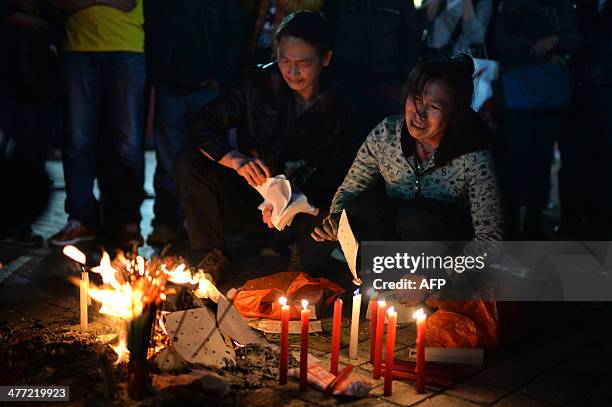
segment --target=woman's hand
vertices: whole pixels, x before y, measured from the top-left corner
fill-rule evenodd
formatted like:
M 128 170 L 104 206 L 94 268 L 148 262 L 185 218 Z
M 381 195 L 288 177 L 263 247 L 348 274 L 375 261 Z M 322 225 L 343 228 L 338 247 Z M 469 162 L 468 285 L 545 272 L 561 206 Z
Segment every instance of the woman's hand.
M 310 236 L 317 242 L 330 241 L 334 241 L 338 240 L 337 236 L 338 230 L 338 225 L 341 213 L 332 213 L 323 219 L 322 224 L 314 229 Z
M 262 213 L 262 217 L 263 223 L 265 223 L 271 229 L 275 227 L 272 222 L 271 218 L 272 214 L 272 209 L 273 209 L 272 205 L 266 205 L 263 209 Z
M 559 38 L 553 35 L 546 37 L 540 38 L 533 46 L 530 51 L 530 54 L 538 58 L 542 58 L 549 54 L 559 42 Z

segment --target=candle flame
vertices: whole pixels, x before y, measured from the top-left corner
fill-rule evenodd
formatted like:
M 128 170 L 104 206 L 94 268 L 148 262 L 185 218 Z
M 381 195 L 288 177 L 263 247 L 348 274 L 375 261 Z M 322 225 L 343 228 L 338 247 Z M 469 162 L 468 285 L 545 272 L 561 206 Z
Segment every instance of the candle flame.
M 378 303 L 378 307 L 385 307 L 386 305 L 386 304 L 385 300 L 379 300 L 377 301 Z
M 279 302 L 281 305 L 282 306 L 286 306 L 287 304 L 287 298 L 283 296 L 279 298 Z
M 360 291 L 360 290 L 358 287 L 354 292 L 355 297 L 357 295 L 359 295 Z
M 68 245 L 63 247 L 63 254 L 75 261 L 83 265 L 87 264 L 86 263 L 86 257 L 84 253 L 79 250 L 79 249 L 72 245 Z
M 391 316 L 395 315 L 396 313 L 396 311 L 395 311 L 393 306 L 391 306 L 387 311 L 388 315 Z
M 426 315 L 424 312 L 423 308 L 419 308 L 413 315 L 413 318 L 417 320 L 417 322 L 421 322 L 425 320 L 426 319 Z
M 304 299 L 301 302 L 302 306 L 304 310 L 308 309 L 308 304 L 309 306 L 308 300 Z

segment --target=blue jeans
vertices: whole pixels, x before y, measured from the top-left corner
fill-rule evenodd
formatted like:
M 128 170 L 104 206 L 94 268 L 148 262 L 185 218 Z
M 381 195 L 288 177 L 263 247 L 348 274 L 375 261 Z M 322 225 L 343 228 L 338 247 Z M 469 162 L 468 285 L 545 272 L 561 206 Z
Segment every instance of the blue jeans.
M 95 225 L 97 220 L 97 204 L 93 194 L 93 184 L 98 168 L 100 186 L 104 203 L 106 220 L 110 225 L 110 217 L 116 225 L 140 222 L 140 207 L 144 198 L 144 166 L 143 137 L 145 122 L 145 54 L 133 52 L 66 52 L 64 58 L 67 89 L 67 128 L 63 159 L 67 195 L 65 209 L 71 219 L 78 220 L 90 225 Z M 100 146 L 109 147 L 101 155 Z
M 190 93 L 185 94 L 177 93 L 168 87 L 162 85 L 156 91 L 155 124 L 155 140 L 157 164 L 154 176 L 155 199 L 154 208 L 154 225 L 165 225 L 178 230 L 181 226 L 183 217 L 176 189 L 174 178 L 174 165 L 177 158 L 184 150 L 187 144 L 187 137 L 189 126 L 208 102 L 217 95 L 217 91 L 209 89 L 203 89 Z

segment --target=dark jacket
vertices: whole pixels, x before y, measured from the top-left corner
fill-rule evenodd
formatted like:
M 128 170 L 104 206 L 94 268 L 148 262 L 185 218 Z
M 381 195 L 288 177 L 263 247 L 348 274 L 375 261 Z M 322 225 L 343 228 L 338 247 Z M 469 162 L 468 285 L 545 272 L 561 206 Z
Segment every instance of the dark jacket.
M 164 83 L 188 90 L 197 86 L 211 76 L 223 85 L 238 76 L 246 55 L 248 33 L 244 9 L 240 0 L 182 0 L 173 2 L 164 0 L 146 0 L 145 5 L 145 27 L 146 37 L 145 42 L 149 79 L 154 84 Z
M 296 110 L 294 94 L 286 84 L 275 63 L 252 68 L 236 83 L 224 89 L 221 94 L 205 107 L 192 129 L 192 137 L 197 147 L 203 149 L 217 161 L 232 149 L 228 136 L 228 129 L 237 128 L 237 149 L 244 154 L 262 159 L 270 169 L 274 176 L 284 172 L 292 181 L 293 185 L 301 188 L 311 202 L 321 207 L 327 208 L 334 192 L 342 180 L 355 153 L 347 147 L 351 135 L 349 110 L 342 99 L 328 88 L 324 78 L 321 79 L 319 95 L 311 107 L 299 114 Z
M 379 75 L 395 75 L 403 79 L 417 63 L 423 47 L 421 41 L 422 24 L 416 14 L 412 0 L 336 0 L 327 2 L 324 11 L 332 28 L 334 56 L 332 63 L 338 71 L 356 74 Z
M 530 55 L 530 50 L 539 38 L 555 35 L 559 38 L 559 42 L 553 52 L 560 54 L 570 54 L 575 55 L 583 45 L 583 39 L 578 29 L 574 13 L 569 0 L 506 0 L 496 20 L 496 45 L 500 63 L 506 68 L 534 65 L 539 65 L 542 61 Z

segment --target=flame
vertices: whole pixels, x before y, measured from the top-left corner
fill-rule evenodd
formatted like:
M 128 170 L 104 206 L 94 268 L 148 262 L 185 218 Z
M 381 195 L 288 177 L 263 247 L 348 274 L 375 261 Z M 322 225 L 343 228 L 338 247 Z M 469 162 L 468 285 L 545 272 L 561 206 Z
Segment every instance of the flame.
M 111 347 L 115 352 L 117 355 L 117 359 L 114 364 L 118 364 L 122 362 L 127 362 L 129 359 L 129 351 L 127 348 L 125 339 L 121 338 L 116 346 L 111 346 Z
M 386 304 L 385 300 L 379 300 L 377 301 L 378 303 L 378 307 L 381 308 L 386 306 Z
M 63 254 L 75 261 L 83 265 L 87 264 L 86 263 L 86 257 L 84 253 L 79 250 L 79 249 L 72 245 L 68 245 L 63 247 Z
M 309 303 L 308 300 L 304 299 L 302 299 L 301 302 L 302 306 L 304 310 L 307 310 L 308 308 Z
M 287 298 L 283 296 L 279 298 L 279 302 L 283 307 L 287 305 Z
M 168 276 L 168 280 L 176 284 L 186 284 L 197 285 L 197 287 L 194 291 L 194 293 L 198 298 L 205 299 L 210 299 L 215 302 L 217 302 L 220 295 L 222 295 L 210 280 L 210 276 L 202 271 L 199 271 L 193 274 L 190 269 L 186 269 L 185 264 L 181 264 L 171 271 L 164 271 Z
M 391 306 L 387 311 L 388 315 L 391 316 L 397 313 L 396 312 L 394 309 L 394 306 Z
M 172 293 L 172 289 L 166 290 L 166 281 L 170 281 L 176 284 L 190 284 L 195 286 L 194 294 L 200 298 L 207 298 L 217 302 L 221 294 L 211 281 L 211 277 L 202 271 L 193 272 L 182 263 L 172 267 L 169 262 L 159 259 L 147 260 L 140 256 L 130 260 L 121 252 L 112 261 L 108 253 L 104 252 L 98 266 L 92 268 L 91 271 L 101 276 L 103 284 L 99 286 L 94 284 L 90 284 L 89 295 L 93 299 L 101 304 L 100 313 L 120 319 L 123 327 L 119 336 L 118 343 L 112 347 L 118 356 L 117 363 L 127 360 L 129 353 L 127 345 L 126 325 L 143 313 L 149 304 L 159 303 L 166 300 L 166 293 Z M 165 325 L 165 315 L 170 312 L 164 311 L 159 311 L 152 336 L 152 344 L 147 350 L 148 357 L 152 356 L 169 345 L 168 332 Z M 65 246 L 64 253 L 70 258 L 81 263 L 85 264 L 85 255 L 73 246 Z
M 417 320 L 417 323 L 419 323 L 425 320 L 427 316 L 426 315 L 424 312 L 423 308 L 420 308 L 414 312 L 413 317 L 413 318 Z
M 360 290 L 358 287 L 354 292 L 354 294 L 353 292 L 354 296 L 356 296 L 360 294 Z

